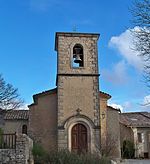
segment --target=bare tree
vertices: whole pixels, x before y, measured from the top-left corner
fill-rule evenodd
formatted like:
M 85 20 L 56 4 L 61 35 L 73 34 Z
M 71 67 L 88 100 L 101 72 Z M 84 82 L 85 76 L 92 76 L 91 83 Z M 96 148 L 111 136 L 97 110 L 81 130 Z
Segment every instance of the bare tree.
M 132 22 L 134 26 L 136 26 L 138 27 L 133 29 L 135 30 L 131 30 L 132 33 L 134 37 L 134 42 L 133 40 L 134 45 L 133 46 L 135 51 L 141 56 L 143 61 L 144 61 L 144 73 L 145 81 L 149 89 L 150 87 L 150 0 L 135 0 L 130 10 L 132 14 Z
M 107 133 L 106 140 L 105 142 L 101 144 L 101 155 L 104 156 L 109 157 L 113 156 L 114 151 L 117 146 L 117 137 L 114 137 L 111 133 Z
M 23 101 L 19 98 L 18 89 L 14 88 L 11 84 L 7 84 L 1 74 L 0 76 L 0 108 L 6 110 L 14 109 L 20 107 L 22 105 Z

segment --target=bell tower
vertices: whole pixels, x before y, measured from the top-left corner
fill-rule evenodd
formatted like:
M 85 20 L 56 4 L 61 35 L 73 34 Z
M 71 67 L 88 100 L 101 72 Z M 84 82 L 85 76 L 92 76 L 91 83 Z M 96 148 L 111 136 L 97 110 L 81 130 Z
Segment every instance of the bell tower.
M 73 33 L 57 32 L 55 40 L 55 49 L 57 52 L 57 89 L 57 93 L 58 125 L 58 149 L 65 148 L 69 149 L 71 151 L 75 151 L 80 152 L 84 151 L 93 152 L 99 150 L 100 142 L 100 116 L 99 93 L 99 83 L 98 60 L 98 50 L 97 45 L 99 34 L 94 33 Z

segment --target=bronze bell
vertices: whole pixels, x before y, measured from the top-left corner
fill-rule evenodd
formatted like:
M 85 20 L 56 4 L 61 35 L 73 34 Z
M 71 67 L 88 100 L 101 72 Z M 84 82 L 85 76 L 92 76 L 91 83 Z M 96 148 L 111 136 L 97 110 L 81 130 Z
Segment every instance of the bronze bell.
M 75 57 L 74 63 L 81 63 L 82 61 L 80 57 L 80 54 L 76 54 L 76 59 Z
M 74 63 L 81 63 L 82 61 L 80 57 L 80 50 L 82 49 L 78 48 L 75 48 L 75 56 L 74 54 L 75 58 Z

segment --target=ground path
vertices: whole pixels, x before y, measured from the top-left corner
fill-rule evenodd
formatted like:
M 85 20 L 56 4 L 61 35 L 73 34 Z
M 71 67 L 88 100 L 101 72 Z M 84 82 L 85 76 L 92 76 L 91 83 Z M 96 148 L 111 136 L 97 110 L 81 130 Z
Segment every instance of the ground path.
M 150 164 L 150 160 L 140 160 L 132 159 L 128 159 L 130 160 L 125 160 L 122 162 L 120 163 L 123 164 Z

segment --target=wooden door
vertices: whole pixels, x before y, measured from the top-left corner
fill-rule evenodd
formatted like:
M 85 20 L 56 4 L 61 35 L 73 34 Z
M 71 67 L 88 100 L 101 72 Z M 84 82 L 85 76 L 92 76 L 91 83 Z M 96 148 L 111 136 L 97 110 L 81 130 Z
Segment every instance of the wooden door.
M 84 125 L 79 123 L 79 124 L 74 125 L 71 132 L 72 149 L 72 151 L 77 153 L 79 154 L 87 152 L 88 147 L 87 144 L 87 129 Z

